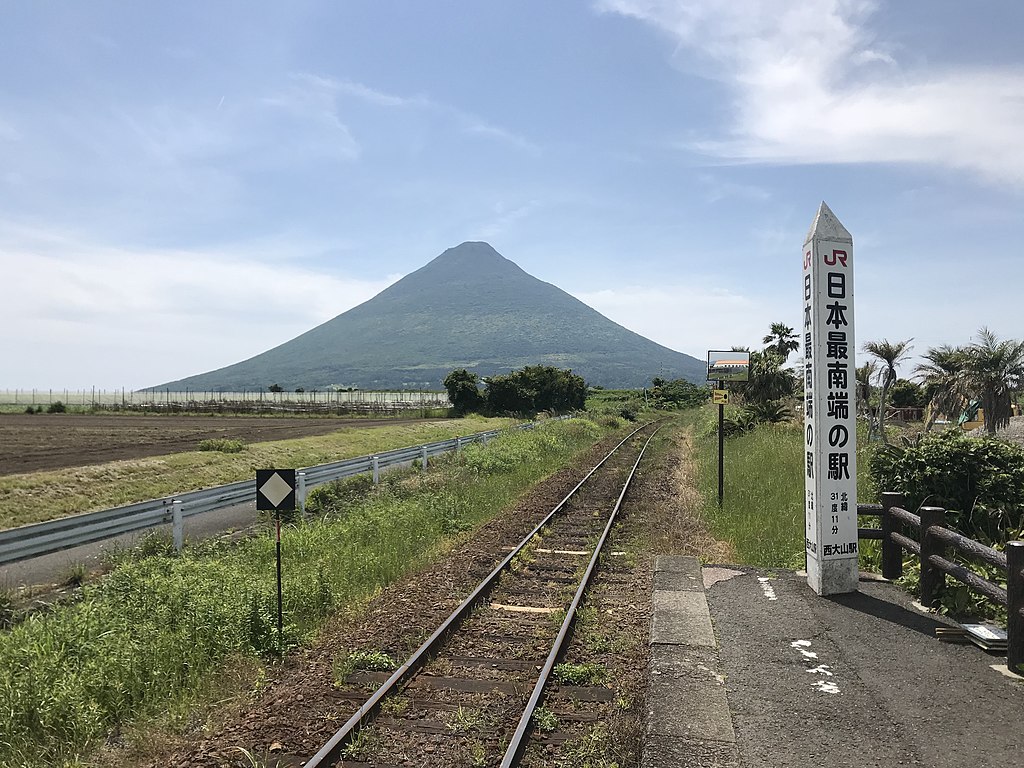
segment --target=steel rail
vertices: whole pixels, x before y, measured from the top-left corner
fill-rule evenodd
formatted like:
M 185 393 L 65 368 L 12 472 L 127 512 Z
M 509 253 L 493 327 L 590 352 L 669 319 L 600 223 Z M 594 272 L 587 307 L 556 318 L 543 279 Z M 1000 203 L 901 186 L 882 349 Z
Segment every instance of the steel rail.
M 429 661 L 434 651 L 474 608 L 479 601 L 489 593 L 499 577 L 511 563 L 582 487 L 628 440 L 652 423 L 648 423 L 634 430 L 609 451 L 576 485 L 511 551 L 474 589 L 470 594 L 406 660 L 356 711 L 342 727 L 305 764 L 305 768 L 318 768 L 332 764 L 341 757 L 342 750 L 353 735 L 373 718 L 385 698 L 395 691 Z
M 530 724 L 554 667 L 561 655 L 567 638 L 574 624 L 579 606 L 588 588 L 599 561 L 602 550 L 616 520 L 618 513 L 645 451 L 659 430 L 659 425 L 644 444 L 624 484 L 610 515 L 600 538 L 595 547 L 586 571 L 581 582 L 576 591 L 550 651 L 501 763 L 499 768 L 512 768 L 521 758 L 530 734 Z
M 171 522 L 173 501 L 180 501 L 184 518 L 254 501 L 256 492 L 255 483 L 252 479 L 201 490 L 186 492 L 109 509 L 73 515 L 49 521 L 0 530 L 0 566 L 60 551 Z M 485 432 L 413 446 L 301 469 L 305 474 L 306 490 L 331 481 L 351 477 L 373 470 L 374 458 L 380 470 L 420 459 L 458 450 L 461 446 L 480 441 L 484 442 L 501 434 L 497 429 Z M 539 422 L 529 422 L 512 427 L 516 429 L 533 429 Z

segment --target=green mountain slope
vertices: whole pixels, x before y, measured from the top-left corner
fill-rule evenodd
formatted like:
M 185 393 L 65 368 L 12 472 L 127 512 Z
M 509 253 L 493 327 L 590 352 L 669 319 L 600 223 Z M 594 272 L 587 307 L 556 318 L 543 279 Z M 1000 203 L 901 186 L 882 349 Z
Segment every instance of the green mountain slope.
M 277 382 L 288 391 L 297 387 L 323 389 L 333 385 L 371 389 L 394 388 L 441 388 L 441 381 L 451 369 L 463 367 L 483 375 L 501 373 L 535 363 L 573 369 L 590 383 L 611 387 L 639 387 L 655 376 L 703 381 L 706 375 L 706 363 L 662 346 L 620 326 L 558 288 L 533 277 L 483 242 L 468 242 L 452 248 L 366 302 L 281 345 L 242 362 L 158 386 L 175 390 L 256 390 Z

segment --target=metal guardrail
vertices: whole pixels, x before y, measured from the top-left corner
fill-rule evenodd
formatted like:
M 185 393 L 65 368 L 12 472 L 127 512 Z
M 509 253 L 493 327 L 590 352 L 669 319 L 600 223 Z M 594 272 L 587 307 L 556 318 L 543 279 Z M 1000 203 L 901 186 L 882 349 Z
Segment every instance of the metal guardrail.
M 114 537 L 123 534 L 171 523 L 175 525 L 175 541 L 180 541 L 180 519 L 255 501 L 255 478 L 208 489 L 194 491 L 0 531 L 0 566 Z M 332 481 L 373 471 L 375 483 L 380 469 L 403 464 L 419 459 L 426 465 L 429 457 L 458 450 L 464 445 L 486 441 L 500 434 L 499 429 L 474 434 L 306 468 L 299 470 L 299 505 L 304 509 L 306 493 L 313 487 Z M 532 429 L 541 421 L 519 424 L 513 429 Z

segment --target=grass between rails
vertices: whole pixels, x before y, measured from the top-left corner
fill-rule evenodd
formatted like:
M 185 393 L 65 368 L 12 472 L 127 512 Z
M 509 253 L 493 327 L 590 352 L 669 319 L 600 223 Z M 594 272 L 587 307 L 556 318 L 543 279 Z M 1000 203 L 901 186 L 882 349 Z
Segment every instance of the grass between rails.
M 80 601 L 47 614 L 36 614 L 0 638 L 0 765 L 18 768 L 40 765 L 89 765 L 83 758 L 116 724 L 187 710 L 192 697 L 212 683 L 227 659 L 255 659 L 276 650 L 276 595 L 273 539 L 263 535 L 232 546 L 214 541 L 187 548 L 181 556 L 126 554 L 110 576 L 84 588 Z M 607 419 L 603 428 L 585 419 L 550 423 L 535 431 L 507 433 L 487 446 L 473 445 L 433 465 L 428 472 L 388 473 L 375 488 L 358 479 L 325 487 L 313 503 L 324 515 L 313 522 L 290 525 L 283 531 L 286 642 L 290 645 L 308 641 L 331 613 L 363 602 L 379 588 L 440 554 L 452 536 L 478 525 L 514 500 L 522 491 L 562 465 L 613 428 Z
M 708 406 L 701 410 L 696 424 L 700 490 L 704 498 L 705 515 L 718 537 L 731 541 L 741 562 L 760 566 L 804 568 L 804 457 L 802 424 L 792 423 L 759 426 L 751 432 L 724 440 L 724 501 L 720 508 L 717 502 L 718 473 L 717 415 L 717 406 Z M 867 456 L 863 447 L 865 435 L 859 435 L 858 462 L 859 503 L 874 502 L 874 492 L 867 474 Z
M 213 451 L 195 451 L 81 467 L 0 477 L 0 528 L 7 528 L 223 484 L 253 477 L 257 468 L 309 466 L 507 426 L 511 419 L 468 417 L 464 419 L 377 427 L 345 427 L 327 435 L 272 442 L 249 444 L 245 450 L 232 454 Z

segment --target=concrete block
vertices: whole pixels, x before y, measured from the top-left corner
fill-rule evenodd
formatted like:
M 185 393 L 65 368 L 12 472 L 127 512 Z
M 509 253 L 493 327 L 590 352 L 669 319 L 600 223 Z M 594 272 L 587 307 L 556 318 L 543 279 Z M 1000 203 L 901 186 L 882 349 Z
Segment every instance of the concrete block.
M 703 592 L 655 590 L 653 594 L 653 615 L 651 637 L 651 644 L 679 644 L 683 645 L 715 647 L 716 643 L 705 593 Z
M 738 750 L 735 744 L 718 742 L 706 742 L 663 736 L 650 736 L 646 741 L 641 762 L 641 768 L 742 768 Z
M 704 584 L 700 571 L 695 577 L 692 573 L 680 571 L 654 571 L 653 578 L 653 590 L 688 591 L 704 592 Z
M 695 741 L 707 741 L 734 744 L 735 738 L 724 678 L 719 669 L 720 663 L 715 649 L 668 645 L 656 645 L 651 648 L 650 680 L 648 696 L 647 731 L 649 736 L 670 737 Z

